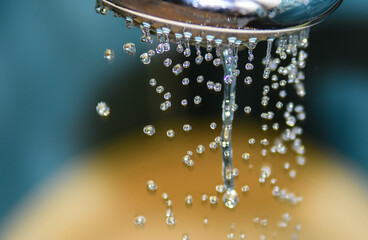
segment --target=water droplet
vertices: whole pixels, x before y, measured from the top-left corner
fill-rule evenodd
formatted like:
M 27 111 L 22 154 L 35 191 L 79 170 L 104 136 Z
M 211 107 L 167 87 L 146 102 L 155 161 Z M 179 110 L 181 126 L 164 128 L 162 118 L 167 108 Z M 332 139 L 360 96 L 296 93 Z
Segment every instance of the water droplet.
M 158 44 L 158 46 L 156 48 L 156 53 L 159 54 L 163 54 L 164 51 L 164 47 L 162 43 Z
M 215 130 L 217 126 L 218 125 L 214 122 L 213 121 L 210 125 L 210 128 L 213 130 Z
M 250 142 L 248 143 L 252 145 L 255 144 L 255 139 L 254 138 L 250 138 L 248 142 Z
M 219 199 L 215 196 L 210 196 L 209 198 L 210 204 L 214 205 L 217 204 L 218 200 Z
M 209 145 L 210 149 L 213 149 L 214 150 L 218 148 L 219 147 L 218 143 L 214 142 L 211 142 Z
M 136 52 L 136 47 L 134 43 L 127 43 L 123 45 L 123 49 L 127 54 L 134 55 Z
M 177 64 L 172 68 L 172 71 L 175 75 L 179 75 L 183 70 L 183 66 L 181 64 Z
M 217 185 L 216 187 L 216 191 L 219 193 L 224 193 L 226 189 L 225 185 Z
M 144 127 L 143 130 L 144 133 L 149 136 L 153 136 L 155 133 L 155 129 L 153 125 L 148 125 Z
M 209 90 L 213 90 L 214 86 L 214 82 L 212 81 L 207 81 L 207 87 Z
M 151 60 L 151 59 L 148 54 L 149 53 L 144 53 L 140 55 L 140 59 L 143 64 L 150 64 Z
M 146 183 L 147 189 L 150 191 L 156 191 L 157 189 L 157 184 L 152 180 L 148 180 Z
M 135 216 L 134 222 L 136 226 L 142 227 L 145 223 L 146 220 L 144 216 L 137 216 L 136 218 Z
M 245 108 L 244 106 L 244 112 L 248 114 L 251 112 L 251 107 L 250 106 L 246 106 Z
M 219 58 L 217 58 L 213 60 L 214 67 L 215 66 L 217 67 L 221 65 L 221 59 Z
M 188 132 L 192 130 L 192 129 L 191 125 L 187 124 L 184 124 L 183 126 L 183 130 L 186 132 Z
M 190 62 L 188 61 L 184 61 L 183 66 L 185 68 L 189 68 L 190 66 Z
M 196 150 L 198 154 L 202 154 L 205 150 L 205 147 L 202 145 L 198 145 Z
M 160 104 L 160 109 L 163 111 L 165 111 L 171 107 L 171 102 L 170 101 L 166 101 Z
M 184 55 L 185 57 L 189 57 L 191 55 L 191 51 L 190 48 L 186 48 L 184 51 Z
M 225 194 L 224 195 L 223 199 L 225 206 L 231 209 L 235 207 L 237 204 L 239 199 L 238 198 L 237 192 L 234 190 L 227 190 Z
M 195 96 L 194 99 L 194 103 L 196 104 L 200 104 L 202 100 L 203 99 L 199 96 Z
M 203 56 L 199 55 L 195 58 L 195 63 L 198 65 L 202 63 L 203 61 Z
M 208 200 L 208 196 L 205 194 L 204 193 L 201 197 L 201 201 L 204 202 Z
M 149 80 L 150 87 L 151 86 L 153 87 L 156 86 L 157 82 L 156 79 L 152 78 Z
M 235 235 L 234 233 L 229 233 L 227 236 L 228 239 L 234 239 Z
M 174 216 L 170 216 L 166 218 L 166 221 L 167 225 L 171 226 L 175 225 L 176 221 L 175 217 Z
M 208 222 L 208 219 L 206 217 L 203 221 L 205 225 L 206 224 L 207 226 Z
M 156 87 L 156 92 L 160 94 L 161 93 L 164 91 L 164 87 L 163 86 L 160 86 Z
M 248 153 L 243 153 L 242 155 L 242 159 L 245 160 L 249 160 L 250 156 L 250 154 Z
M 215 83 L 214 86 L 214 91 L 216 92 L 220 92 L 222 88 L 222 87 L 221 83 Z
M 246 70 L 253 70 L 254 67 L 252 63 L 247 63 L 245 66 Z
M 301 166 L 305 165 L 306 161 L 306 158 L 303 156 L 297 156 L 296 158 L 297 164 Z
M 193 199 L 191 195 L 187 195 L 185 198 L 185 203 L 188 205 L 192 205 L 193 201 Z
M 171 98 L 171 94 L 172 93 L 168 92 L 164 94 L 164 99 L 169 100 Z
M 182 238 L 182 240 L 189 240 L 190 238 L 191 237 L 187 234 L 184 234 Z
M 114 60 L 114 51 L 110 49 L 106 49 L 104 53 L 104 58 L 109 61 L 110 61 Z
M 246 236 L 243 232 L 241 235 L 240 233 L 240 238 L 241 240 L 245 240 L 246 238 Z
M 188 101 L 186 99 L 182 99 L 184 100 L 181 100 L 181 105 L 185 107 L 186 105 L 187 107 Z
M 208 61 L 212 61 L 213 59 L 213 55 L 210 53 L 206 53 L 205 56 L 205 60 Z
M 182 53 L 184 50 L 183 46 L 180 44 L 178 44 L 176 48 L 176 50 L 178 53 Z
M 294 170 L 290 170 L 289 173 L 289 177 L 293 179 L 296 177 L 296 171 Z
M 156 51 L 155 53 L 155 51 L 151 49 L 152 50 L 150 50 L 147 52 L 149 57 L 151 57 L 155 56 Z
M 175 134 L 174 130 L 171 129 L 167 130 L 167 134 L 166 132 L 167 137 L 172 138 L 176 135 Z
M 96 110 L 99 115 L 105 117 L 109 115 L 110 113 L 110 109 L 106 103 L 104 102 L 99 102 L 96 107 Z
M 169 67 L 172 63 L 172 60 L 170 58 L 166 58 L 163 62 L 163 63 L 165 67 Z
M 248 185 L 244 185 L 243 187 L 242 185 L 241 191 L 244 192 L 244 193 L 249 191 L 249 186 Z
M 182 79 L 182 85 L 186 86 L 186 84 L 187 86 L 190 82 L 189 78 L 186 78 Z
M 249 76 L 248 76 L 244 79 L 244 83 L 248 85 L 250 85 L 252 82 L 252 78 Z

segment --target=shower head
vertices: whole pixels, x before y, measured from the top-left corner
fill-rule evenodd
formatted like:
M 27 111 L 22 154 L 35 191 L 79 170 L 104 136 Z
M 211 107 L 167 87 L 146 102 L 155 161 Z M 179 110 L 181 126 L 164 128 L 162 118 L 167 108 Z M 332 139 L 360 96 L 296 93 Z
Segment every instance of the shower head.
M 210 35 L 220 39 L 227 39 L 234 36 L 239 40 L 246 41 L 251 37 L 255 37 L 259 40 L 264 40 L 271 36 L 277 37 L 302 30 L 321 22 L 324 18 L 335 10 L 343 0 L 291 0 L 287 1 L 277 0 L 138 0 L 97 0 L 97 8 L 100 13 L 104 13 L 103 6 L 106 6 L 117 14 L 133 20 L 133 24 L 139 26 L 144 22 L 149 23 L 151 30 L 160 29 L 164 27 L 170 28 L 172 33 L 182 32 L 186 31 L 190 32 L 195 36 L 203 36 Z

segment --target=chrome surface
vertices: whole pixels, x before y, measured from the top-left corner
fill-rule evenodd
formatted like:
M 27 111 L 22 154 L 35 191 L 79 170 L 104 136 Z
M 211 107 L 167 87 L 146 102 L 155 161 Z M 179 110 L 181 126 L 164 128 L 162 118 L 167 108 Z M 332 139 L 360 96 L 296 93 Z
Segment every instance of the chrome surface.
M 277 36 L 294 32 L 313 25 L 321 21 L 339 6 L 342 0 L 102 0 L 102 2 L 119 15 L 132 17 L 137 25 L 145 21 L 150 23 L 153 28 L 170 27 L 174 32 L 186 30 L 190 30 L 195 35 L 211 34 L 217 37 L 223 37 L 236 36 L 242 38 L 257 37 L 261 40 L 266 38 L 271 35 Z

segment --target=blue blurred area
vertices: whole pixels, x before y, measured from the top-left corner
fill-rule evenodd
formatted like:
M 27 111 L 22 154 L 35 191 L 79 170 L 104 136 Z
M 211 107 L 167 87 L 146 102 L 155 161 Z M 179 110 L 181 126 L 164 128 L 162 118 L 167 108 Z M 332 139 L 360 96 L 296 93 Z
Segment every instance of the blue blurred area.
M 134 79 L 112 77 L 113 73 L 120 73 L 122 66 L 131 72 L 142 70 L 136 69 L 137 59 L 116 54 L 116 60 L 119 64 L 107 64 L 102 56 L 106 47 L 121 50 L 121 44 L 139 38 L 139 30 L 125 30 L 123 21 L 110 15 L 105 17 L 94 13 L 94 0 L 87 0 L 44 1 L 37 1 L 7 1 L 0 10 L 0 108 L 2 112 L 0 119 L 0 220 L 19 203 L 21 199 L 68 161 L 90 147 L 90 143 L 85 136 L 93 137 L 93 131 L 86 132 L 85 120 L 89 118 L 97 118 L 94 108 L 97 102 L 104 99 L 106 91 L 116 85 L 117 81 L 124 82 L 134 81 Z M 368 126 L 368 113 L 366 105 L 368 101 L 368 77 L 367 62 L 357 66 L 333 62 L 333 64 L 319 63 L 320 68 L 311 72 L 314 81 L 309 91 L 309 100 L 312 126 L 325 126 L 314 133 L 368 169 L 368 152 L 363 150 L 367 144 Z M 318 31 L 322 32 L 337 22 L 359 23 L 367 28 L 368 16 L 365 12 L 368 7 L 368 1 L 349 0 L 344 2 L 334 15 L 326 20 Z M 357 55 L 366 55 L 368 51 L 362 52 L 352 39 L 352 43 L 340 42 L 339 47 L 351 46 L 352 59 Z M 318 44 L 319 35 L 315 35 L 313 43 Z M 314 58 L 325 58 L 315 53 Z M 336 32 L 337 37 L 343 32 Z

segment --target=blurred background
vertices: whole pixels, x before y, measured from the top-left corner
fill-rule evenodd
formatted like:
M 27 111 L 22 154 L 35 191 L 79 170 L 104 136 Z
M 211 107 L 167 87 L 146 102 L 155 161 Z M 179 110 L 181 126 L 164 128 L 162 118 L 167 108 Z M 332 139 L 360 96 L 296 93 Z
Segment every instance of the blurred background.
M 118 18 L 96 14 L 93 0 L 65 1 L 35 1 L 7 1 L 0 10 L 0 108 L 3 112 L 0 116 L 0 225 L 4 219 L 21 201 L 42 183 L 77 156 L 97 148 L 102 144 L 134 129 L 140 129 L 145 123 L 147 112 L 145 89 L 152 70 L 154 66 L 143 67 L 137 56 L 131 57 L 122 52 L 122 44 L 133 41 L 142 52 L 147 46 L 139 42 L 140 31 L 125 29 L 125 21 Z M 308 114 L 308 118 L 304 125 L 307 135 L 350 159 L 342 164 L 357 169 L 357 174 L 368 175 L 368 152 L 365 148 L 368 144 L 368 45 L 366 41 L 368 34 L 368 1 L 345 0 L 337 11 L 320 24 L 312 28 L 309 49 L 308 67 L 306 71 L 307 95 L 305 102 Z M 107 101 L 112 112 L 108 119 L 101 119 L 96 113 L 95 106 L 100 101 Z M 107 47 L 115 51 L 115 64 L 108 64 L 102 55 Z M 140 101 L 132 102 L 132 95 L 141 95 Z

